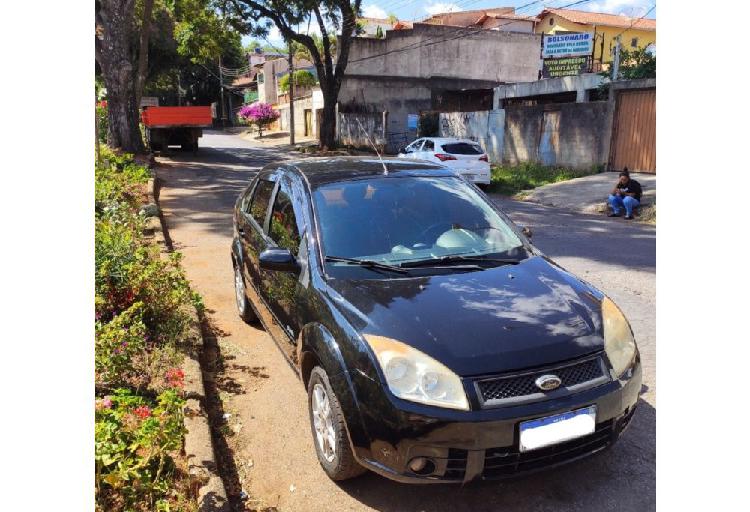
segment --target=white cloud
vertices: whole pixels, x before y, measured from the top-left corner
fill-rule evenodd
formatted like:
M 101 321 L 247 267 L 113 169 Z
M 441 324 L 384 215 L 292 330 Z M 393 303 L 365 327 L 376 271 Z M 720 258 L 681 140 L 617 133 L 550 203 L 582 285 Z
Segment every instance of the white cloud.
M 423 8 L 430 15 L 441 14 L 439 13 L 458 12 L 464 10 L 455 3 L 447 3 L 441 2 L 433 3 L 431 2 Z
M 364 17 L 373 18 L 383 19 L 387 18 L 387 14 L 385 10 L 379 6 L 375 4 L 371 4 L 364 7 L 362 11 Z
M 642 16 L 655 4 L 655 0 L 601 0 L 583 5 L 581 8 L 592 12 L 597 12 L 621 15 L 632 17 L 638 17 Z

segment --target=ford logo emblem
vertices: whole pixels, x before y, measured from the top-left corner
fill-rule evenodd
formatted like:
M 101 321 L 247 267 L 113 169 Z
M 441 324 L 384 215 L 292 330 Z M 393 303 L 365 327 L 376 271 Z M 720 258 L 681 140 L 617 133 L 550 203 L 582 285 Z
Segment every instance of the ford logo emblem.
M 535 380 L 535 385 L 543 391 L 550 391 L 555 389 L 559 387 L 561 383 L 561 379 L 555 375 L 543 375 Z

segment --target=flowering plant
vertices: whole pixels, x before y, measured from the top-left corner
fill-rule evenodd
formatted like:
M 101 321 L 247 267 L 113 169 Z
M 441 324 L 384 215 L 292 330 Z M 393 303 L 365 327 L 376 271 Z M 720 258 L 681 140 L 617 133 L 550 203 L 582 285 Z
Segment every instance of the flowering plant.
M 262 137 L 262 132 L 265 127 L 280 117 L 280 113 L 269 104 L 260 102 L 254 102 L 254 103 L 242 106 L 238 112 L 238 116 L 247 123 L 256 125 L 260 136 Z

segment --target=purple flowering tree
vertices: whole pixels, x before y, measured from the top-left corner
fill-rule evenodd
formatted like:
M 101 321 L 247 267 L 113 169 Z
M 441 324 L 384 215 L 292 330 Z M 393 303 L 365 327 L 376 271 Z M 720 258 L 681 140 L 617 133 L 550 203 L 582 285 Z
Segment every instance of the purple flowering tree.
M 237 115 L 248 123 L 257 126 L 260 138 L 262 136 L 263 129 L 280 117 L 280 113 L 276 110 L 272 108 L 271 104 L 263 103 L 258 101 L 248 105 L 243 105 Z

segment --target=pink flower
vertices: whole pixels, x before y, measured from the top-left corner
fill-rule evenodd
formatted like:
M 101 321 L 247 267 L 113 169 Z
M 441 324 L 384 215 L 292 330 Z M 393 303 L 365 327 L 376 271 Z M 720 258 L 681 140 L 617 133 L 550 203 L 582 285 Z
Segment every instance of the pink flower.
M 170 387 L 178 388 L 182 388 L 184 385 L 184 371 L 179 368 L 172 368 L 166 372 L 166 378 L 167 382 Z
M 102 399 L 98 400 L 96 400 L 96 404 L 95 408 L 98 410 L 105 409 L 111 409 L 112 407 L 112 402 L 109 396 L 107 396 Z
M 148 418 L 151 414 L 151 409 L 147 406 L 139 406 L 133 411 L 136 416 L 142 419 L 144 419 Z
M 261 121 L 272 121 L 280 117 L 280 113 L 269 104 L 260 102 L 256 102 L 249 105 L 245 105 L 239 110 L 238 115 L 246 120 L 256 122 Z

